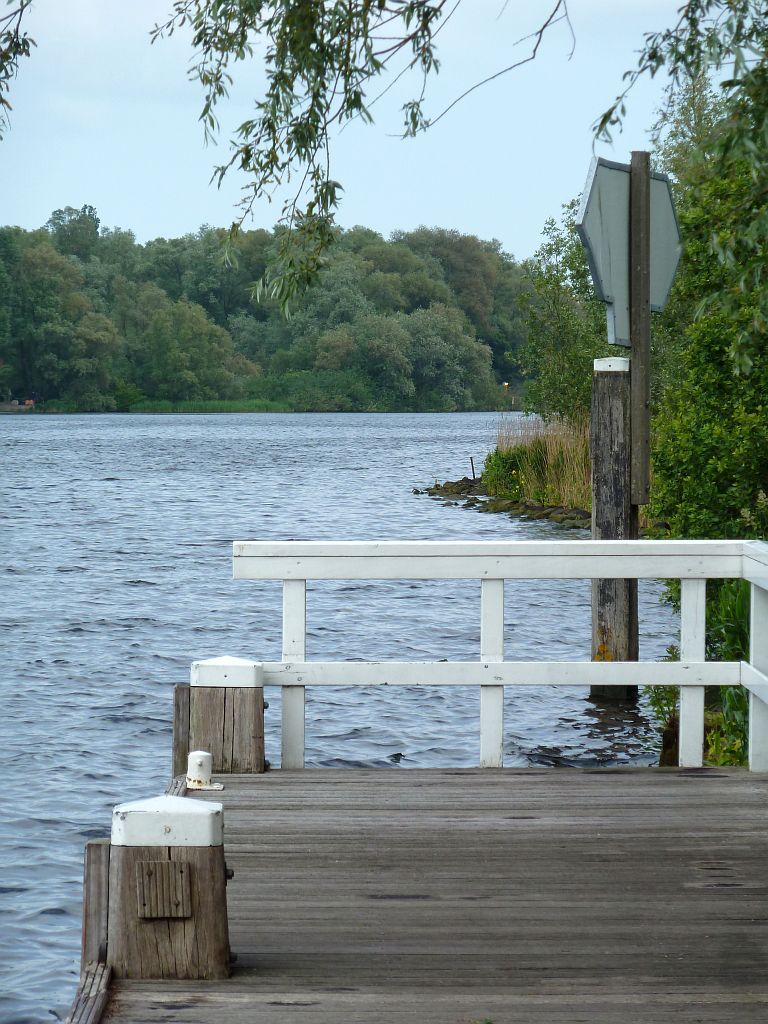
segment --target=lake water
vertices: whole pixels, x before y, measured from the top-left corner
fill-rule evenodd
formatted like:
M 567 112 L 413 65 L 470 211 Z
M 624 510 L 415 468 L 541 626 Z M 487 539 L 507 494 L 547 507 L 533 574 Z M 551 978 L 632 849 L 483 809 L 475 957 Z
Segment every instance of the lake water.
M 162 792 L 170 771 L 172 684 L 187 681 L 190 661 L 225 654 L 264 660 L 280 660 L 280 584 L 231 580 L 231 542 L 236 539 L 525 539 L 582 536 L 550 523 L 527 522 L 446 505 L 412 490 L 467 474 L 471 455 L 477 468 L 494 442 L 497 414 L 373 415 L 292 415 L 0 417 L 3 603 L 0 613 L 2 656 L 0 740 L 6 785 L 0 811 L 0 1020 L 17 1024 L 63 1018 L 76 988 L 79 957 L 83 843 L 107 833 L 113 804 Z M 479 582 L 314 584 L 309 590 L 308 658 L 474 659 L 479 656 Z M 380 765 L 394 769 L 478 763 L 478 690 L 385 690 L 337 690 L 308 695 L 307 756 L 309 765 Z M 643 709 L 609 711 L 588 701 L 586 691 L 543 689 L 506 696 L 505 760 L 508 765 L 651 763 L 654 738 Z M 589 658 L 589 584 L 580 581 L 507 583 L 506 657 L 573 660 Z M 641 657 L 660 657 L 675 636 L 676 622 L 653 584 L 641 590 Z M 279 764 L 279 695 L 268 693 L 267 757 Z

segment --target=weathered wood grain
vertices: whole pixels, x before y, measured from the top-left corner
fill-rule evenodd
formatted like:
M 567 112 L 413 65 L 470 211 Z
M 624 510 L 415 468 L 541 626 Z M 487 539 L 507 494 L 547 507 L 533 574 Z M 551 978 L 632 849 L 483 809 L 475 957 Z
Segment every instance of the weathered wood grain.
M 229 953 L 226 906 L 224 856 L 223 847 L 113 847 L 110 859 L 110 892 L 108 962 L 116 978 L 211 979 L 227 977 L 229 972 Z M 145 863 L 150 861 L 179 863 L 191 876 L 191 915 L 181 918 L 148 918 L 140 913 L 137 895 L 137 873 L 146 873 Z
M 190 732 L 189 736 L 190 750 L 204 750 L 212 755 L 214 771 L 222 771 L 224 764 L 223 752 L 224 748 L 224 728 L 226 687 L 190 687 Z
M 110 996 L 111 969 L 103 962 L 91 962 L 84 965 L 75 999 L 65 1021 L 65 1024 L 98 1024 L 102 1017 Z
M 633 151 L 631 155 L 629 254 L 630 331 L 631 345 L 631 432 L 632 436 L 631 459 L 631 503 L 637 507 L 648 503 L 650 491 L 650 390 L 651 356 L 650 261 L 650 153 L 643 151 Z
M 231 761 L 231 772 L 236 773 L 262 773 L 265 769 L 264 738 L 264 704 L 263 689 L 259 687 L 246 688 L 232 688 L 231 695 L 233 710 L 233 737 Z
M 235 772 L 258 773 L 265 771 L 264 760 L 263 689 L 259 687 L 212 687 L 194 686 L 189 688 L 189 717 L 188 750 L 205 750 L 212 754 L 214 772 L 225 773 Z M 186 754 L 181 772 L 186 773 L 187 763 Z
M 83 909 L 81 955 L 81 975 L 89 963 L 106 963 L 107 941 L 110 844 L 109 838 L 101 839 L 91 840 L 86 844 L 84 857 Z
M 161 861 L 153 860 L 136 863 L 137 909 L 138 917 L 147 919 L 168 918 L 186 918 L 192 916 L 192 907 L 190 885 L 190 866 L 188 861 Z
M 190 723 L 190 685 L 175 685 L 174 690 L 173 718 L 172 761 L 172 776 L 186 775 L 188 756 L 190 748 Z
M 630 373 L 597 368 L 593 374 L 590 430 L 592 507 L 592 538 L 596 540 L 637 540 L 637 509 L 631 504 L 630 483 Z M 592 661 L 638 661 L 638 600 L 637 579 L 608 579 L 592 580 Z M 619 700 L 636 699 L 638 686 L 610 687 L 592 684 L 590 694 L 594 698 Z
M 233 977 L 220 983 L 119 981 L 108 1019 L 116 1024 L 211 1024 L 337 1024 L 340 1019 L 372 1024 L 419 1020 L 428 1024 L 464 1024 L 488 1019 L 496 1024 L 668 1024 L 670 1017 L 685 1024 L 762 1024 L 768 1014 L 768 920 L 765 916 L 768 776 L 733 770 L 577 770 L 502 769 L 438 771 L 323 770 L 220 777 L 227 788 L 210 799 L 224 799 L 226 858 L 236 873 L 228 888 L 232 945 L 239 957 Z
M 185 765 L 184 773 L 178 776 L 171 778 L 168 783 L 165 791 L 166 795 L 185 796 L 187 792 L 186 781 L 186 767 Z

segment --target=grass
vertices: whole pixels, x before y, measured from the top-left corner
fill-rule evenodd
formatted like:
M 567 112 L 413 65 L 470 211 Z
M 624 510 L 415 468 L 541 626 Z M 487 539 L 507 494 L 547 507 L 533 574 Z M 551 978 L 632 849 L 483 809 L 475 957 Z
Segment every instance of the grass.
M 264 399 L 234 399 L 232 400 L 192 400 L 188 401 L 144 400 L 130 406 L 130 413 L 234 413 L 287 412 L 292 410 L 288 404 Z
M 558 418 L 545 421 L 532 417 L 502 418 L 497 429 L 496 449 L 486 459 L 483 480 L 489 494 L 521 501 L 529 500 L 551 505 L 587 509 L 591 508 L 591 481 L 588 420 L 573 422 Z

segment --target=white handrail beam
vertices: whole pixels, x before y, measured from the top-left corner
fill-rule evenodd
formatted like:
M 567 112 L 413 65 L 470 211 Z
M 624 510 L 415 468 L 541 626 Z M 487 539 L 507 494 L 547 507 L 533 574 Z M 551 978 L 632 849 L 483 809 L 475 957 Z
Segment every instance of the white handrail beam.
M 625 686 L 639 683 L 643 685 L 671 685 L 685 688 L 712 685 L 741 685 L 741 662 L 711 662 L 701 663 L 669 662 L 486 662 L 307 662 L 302 663 L 278 662 L 264 663 L 263 685 L 284 688 L 314 686 L 570 686 L 582 687 L 589 685 Z

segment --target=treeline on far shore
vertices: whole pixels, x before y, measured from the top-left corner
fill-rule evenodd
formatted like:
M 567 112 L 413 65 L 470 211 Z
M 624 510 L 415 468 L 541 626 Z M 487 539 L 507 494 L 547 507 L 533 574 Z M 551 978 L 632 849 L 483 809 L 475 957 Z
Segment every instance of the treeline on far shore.
M 102 228 L 96 210 L 87 206 L 56 210 L 42 229 L 0 228 L 0 401 L 29 400 L 48 411 L 446 411 L 509 407 L 520 379 L 515 356 L 522 339 L 521 296 L 525 290 L 523 269 L 497 243 L 435 227 L 395 233 L 389 240 L 362 226 L 342 232 L 317 281 L 294 305 L 287 319 L 273 300 L 257 302 L 252 295 L 276 244 L 275 231 L 242 231 L 225 257 L 225 230 L 206 227 L 183 237 L 138 243 L 130 230 Z

